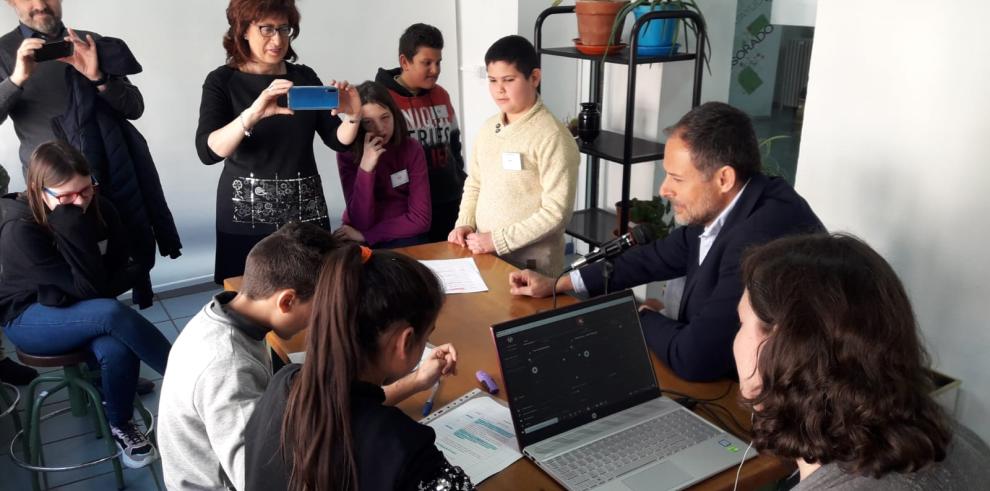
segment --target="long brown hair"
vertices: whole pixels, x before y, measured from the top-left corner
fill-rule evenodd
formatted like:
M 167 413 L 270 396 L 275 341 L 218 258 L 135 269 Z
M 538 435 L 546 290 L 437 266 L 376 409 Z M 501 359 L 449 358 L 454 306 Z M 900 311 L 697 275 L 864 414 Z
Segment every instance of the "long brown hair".
M 281 449 L 292 449 L 284 456 L 291 471 L 288 488 L 292 490 L 355 490 L 359 488 L 351 428 L 351 386 L 360 371 L 375 360 L 379 352 L 379 338 L 399 323 L 411 325 L 418 340 L 422 340 L 436 320 L 443 301 L 443 295 L 438 279 L 429 269 L 411 258 L 390 251 L 375 251 L 364 264 L 360 246 L 350 245 L 332 252 L 322 268 L 313 301 L 314 305 L 309 327 L 306 360 L 291 387 L 282 424 Z
M 753 309 L 767 335 L 756 363 L 761 381 L 760 393 L 747 403 L 754 409 L 753 446 L 781 457 L 825 465 L 834 462 L 848 473 L 880 477 L 889 472 L 912 472 L 945 458 L 952 432 L 940 407 L 929 395 L 933 385 L 927 373 L 928 359 L 919 337 L 917 323 L 907 293 L 891 266 L 865 243 L 847 235 L 814 235 L 779 239 L 748 252 L 743 262 L 743 280 Z
M 391 140 L 387 144 L 394 148 L 402 144 L 408 136 L 408 128 L 405 118 L 386 87 L 378 82 L 366 81 L 356 87 L 362 105 L 372 103 L 385 108 L 391 113 L 393 121 L 393 131 Z M 359 165 L 363 156 L 364 146 L 364 139 L 367 132 L 362 125 L 359 129 L 354 141 L 351 146 L 355 165 Z
M 48 230 L 48 222 L 47 217 L 49 210 L 44 200 L 45 187 L 56 187 L 68 181 L 77 176 L 91 177 L 90 167 L 84 155 L 74 147 L 62 141 L 50 141 L 40 145 L 35 149 L 30 158 L 26 179 L 27 189 L 25 193 L 32 216 L 35 222 Z M 94 192 L 90 206 L 96 214 L 98 221 L 102 223 L 98 202 L 98 192 Z
M 252 60 L 250 46 L 245 36 L 252 23 L 268 17 L 276 17 L 283 16 L 287 18 L 289 24 L 294 30 L 290 40 L 294 40 L 299 36 L 301 16 L 295 4 L 295 0 L 231 0 L 226 10 L 229 27 L 223 38 L 223 46 L 227 54 L 227 65 L 234 68 L 239 67 Z M 297 55 L 290 42 L 284 61 L 292 62 L 296 61 Z

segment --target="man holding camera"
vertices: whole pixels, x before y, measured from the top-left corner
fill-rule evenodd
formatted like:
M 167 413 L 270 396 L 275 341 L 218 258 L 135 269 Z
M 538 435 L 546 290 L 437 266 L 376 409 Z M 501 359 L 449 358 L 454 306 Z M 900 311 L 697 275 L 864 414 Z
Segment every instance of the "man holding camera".
M 51 120 L 65 113 L 69 89 L 65 70 L 75 69 L 96 87 L 103 101 L 126 118 L 132 120 L 139 118 L 145 109 L 141 92 L 124 77 L 107 77 L 101 71 L 94 39 L 100 38 L 98 34 L 66 28 L 62 22 L 61 0 L 6 0 L 18 16 L 20 23 L 15 29 L 0 38 L 0 111 L 0 124 L 10 116 L 21 144 L 19 154 L 24 170 L 34 149 L 42 143 L 55 139 Z M 71 42 L 71 55 L 48 60 L 48 56 L 66 54 L 70 49 L 64 45 L 42 46 L 63 41 Z

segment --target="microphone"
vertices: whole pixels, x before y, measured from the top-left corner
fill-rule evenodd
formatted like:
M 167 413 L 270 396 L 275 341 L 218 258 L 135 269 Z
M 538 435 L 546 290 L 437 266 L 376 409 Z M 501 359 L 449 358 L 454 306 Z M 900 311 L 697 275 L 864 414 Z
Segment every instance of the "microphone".
M 652 232 L 645 226 L 638 226 L 633 228 L 627 233 L 610 241 L 603 244 L 592 252 L 585 256 L 577 259 L 571 263 L 570 268 L 572 270 L 577 269 L 586 265 L 617 256 L 627 249 L 635 245 L 645 244 L 653 240 Z

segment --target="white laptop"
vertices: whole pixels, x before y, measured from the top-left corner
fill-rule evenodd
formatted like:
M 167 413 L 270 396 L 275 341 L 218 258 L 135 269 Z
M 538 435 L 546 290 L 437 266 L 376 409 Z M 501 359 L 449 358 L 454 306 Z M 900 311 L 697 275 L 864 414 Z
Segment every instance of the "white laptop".
M 748 444 L 661 395 L 639 321 L 635 298 L 628 290 L 493 326 L 492 329 L 519 446 L 523 453 L 568 490 L 660 490 L 685 488 L 739 463 Z

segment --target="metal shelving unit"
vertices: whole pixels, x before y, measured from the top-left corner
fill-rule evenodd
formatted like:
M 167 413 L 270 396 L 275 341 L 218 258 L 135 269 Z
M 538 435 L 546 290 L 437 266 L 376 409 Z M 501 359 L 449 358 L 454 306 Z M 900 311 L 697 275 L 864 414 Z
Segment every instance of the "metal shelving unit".
M 694 74 L 692 98 L 692 109 L 700 104 L 703 61 L 705 23 L 697 13 L 683 10 L 670 10 L 650 12 L 635 21 L 632 28 L 629 46 L 620 52 L 604 56 L 583 54 L 573 47 L 542 47 L 542 30 L 544 22 L 549 16 L 574 13 L 574 6 L 562 6 L 545 9 L 536 20 L 534 40 L 538 54 L 591 61 L 591 79 L 590 84 L 591 102 L 603 103 L 604 63 L 628 65 L 625 123 L 624 132 L 603 131 L 591 144 L 580 143 L 580 151 L 588 156 L 586 198 L 585 209 L 575 212 L 566 230 L 568 234 L 597 247 L 612 238 L 618 220 L 615 214 L 598 207 L 599 169 L 600 160 L 604 159 L 623 166 L 621 203 L 629 202 L 631 168 L 633 164 L 663 160 L 664 144 L 633 137 L 637 67 L 642 64 L 663 63 L 694 60 Z M 694 25 L 697 33 L 694 53 L 684 53 L 665 56 L 641 56 L 637 54 L 639 32 L 650 21 L 660 19 L 685 19 Z M 628 228 L 628 207 L 622 207 L 618 221 L 618 234 L 625 234 Z

